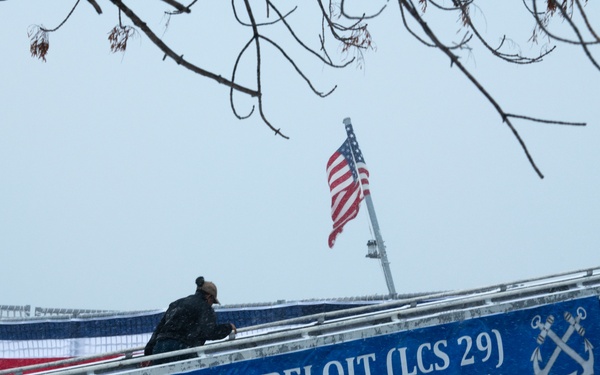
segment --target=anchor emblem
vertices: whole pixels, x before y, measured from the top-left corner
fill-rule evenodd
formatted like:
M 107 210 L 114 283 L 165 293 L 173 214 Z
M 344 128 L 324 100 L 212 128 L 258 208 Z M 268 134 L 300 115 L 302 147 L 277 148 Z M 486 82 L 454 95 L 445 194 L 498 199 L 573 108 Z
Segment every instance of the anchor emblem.
M 577 316 L 573 317 L 571 313 L 565 312 L 563 316 L 570 325 L 562 337 L 559 337 L 551 328 L 554 322 L 554 317 L 549 315 L 544 323 L 539 315 L 533 318 L 531 324 L 532 328 L 541 330 L 536 340 L 539 345 L 532 354 L 531 361 L 532 361 L 535 375 L 547 375 L 556 361 L 562 351 L 579 364 L 583 370 L 580 374 L 576 371 L 568 375 L 594 375 L 594 366 L 593 345 L 584 337 L 585 329 L 580 325 L 580 321 L 586 319 L 586 310 L 580 306 L 577 310 Z M 575 331 L 583 338 L 585 351 L 588 353 L 588 360 L 585 359 L 567 344 L 568 340 Z M 544 368 L 539 365 L 542 359 L 540 351 L 540 347 L 546 340 L 546 338 L 550 338 L 557 346 L 551 355 Z

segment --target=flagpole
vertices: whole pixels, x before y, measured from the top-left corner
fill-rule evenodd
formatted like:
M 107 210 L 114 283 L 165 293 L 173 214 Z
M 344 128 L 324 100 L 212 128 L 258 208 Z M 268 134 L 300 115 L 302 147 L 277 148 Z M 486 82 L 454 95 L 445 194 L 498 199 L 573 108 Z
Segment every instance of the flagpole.
M 367 194 L 364 199 L 365 199 L 372 227 L 375 235 L 376 243 L 378 250 L 382 268 L 384 273 L 385 279 L 389 293 L 393 298 L 396 294 L 396 292 L 390 268 L 390 263 L 388 260 L 383 239 L 380 230 L 374 207 L 371 194 Z M 343 122 L 346 128 L 349 138 L 350 136 L 351 126 L 351 122 L 350 118 L 345 118 Z

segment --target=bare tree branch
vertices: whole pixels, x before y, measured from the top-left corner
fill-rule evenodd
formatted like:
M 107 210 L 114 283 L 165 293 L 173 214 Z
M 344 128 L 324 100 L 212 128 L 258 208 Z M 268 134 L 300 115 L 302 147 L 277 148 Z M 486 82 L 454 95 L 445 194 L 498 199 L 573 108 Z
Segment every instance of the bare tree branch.
M 458 56 L 454 55 L 452 51 L 439 40 L 434 32 L 430 29 L 428 25 L 420 16 L 417 11 L 409 0 L 398 0 L 399 6 L 407 11 L 420 25 L 424 32 L 436 47 L 446 54 L 451 60 L 453 65 L 457 66 L 461 71 L 492 105 L 500 115 L 502 119 L 507 125 L 519 143 L 529 162 L 540 178 L 544 177 L 540 170 L 533 159 L 525 143 L 509 118 L 516 117 L 531 120 L 533 119 L 525 116 L 511 115 L 507 114 L 493 97 L 465 67 L 459 60 Z M 536 119 L 535 121 L 557 124 L 566 124 L 566 123 L 558 121 Z
M 178 55 L 159 38 L 152 31 L 137 15 L 120 0 L 109 0 L 117 7 L 132 21 L 134 25 L 141 29 L 153 43 L 169 57 L 173 59 L 178 64 L 198 74 L 214 80 L 219 83 L 230 87 L 253 97 L 260 97 L 260 90 L 253 90 L 237 84 L 226 79 L 221 76 L 203 69 L 183 59 L 183 55 Z
M 575 0 L 576 4 L 581 15 L 588 30 L 598 43 L 599 41 L 600 43 L 600 38 L 590 23 L 586 13 L 583 8 L 583 7 L 580 2 L 580 0 Z
M 298 75 L 300 75 L 307 83 L 313 92 L 317 95 L 321 97 L 325 97 L 330 95 L 338 86 L 334 86 L 330 91 L 325 93 L 317 90 L 312 83 L 308 78 L 300 69 L 291 57 L 286 53 L 284 49 L 279 46 L 278 44 L 264 36 L 260 36 L 261 39 L 265 40 L 278 49 L 281 54 L 286 58 L 295 69 Z
M 261 23 L 257 23 L 258 28 L 259 27 L 277 24 L 278 23 L 282 21 L 294 12 L 295 12 L 298 7 L 296 6 L 284 16 L 280 15 L 279 19 L 273 20 L 275 21 Z M 239 18 L 236 6 L 235 5 L 235 0 L 232 0 L 232 8 L 237 22 L 243 26 L 252 27 L 252 23 L 245 22 Z M 267 8 L 269 11 L 269 6 Z M 267 5 L 269 5 L 268 3 L 267 1 Z
M 499 51 L 507 37 L 503 35 L 502 41 L 497 48 L 492 48 L 479 32 L 473 23 L 469 14 L 468 5 L 464 5 L 460 0 L 453 0 L 454 4 L 460 11 L 462 15 L 463 23 L 469 27 L 478 39 L 491 53 L 505 61 L 518 64 L 529 64 L 539 62 L 546 56 L 551 53 L 553 49 L 547 51 L 534 58 L 525 57 L 519 54 L 507 54 Z
M 119 11 L 119 24 L 108 34 L 112 52 L 125 51 L 128 39 L 135 35 L 136 29 L 121 22 L 121 12 L 165 54 L 163 60 L 169 57 L 178 64 L 195 73 L 229 87 L 232 113 L 239 119 L 246 119 L 254 113 L 257 105 L 260 118 L 277 135 L 287 138 L 278 128 L 271 124 L 264 111 L 262 45 L 272 46 L 293 67 L 292 74 L 296 74 L 306 82 L 314 94 L 323 97 L 330 95 L 337 86 L 326 92 L 319 91 L 289 52 L 288 48 L 273 38 L 281 30 L 272 26 L 281 24 L 293 39 L 292 44 L 298 45 L 305 54 L 317 58 L 328 67 L 343 68 L 355 62 L 360 67 L 364 59 L 363 52 L 376 49 L 366 21 L 375 20 L 387 9 L 387 1 L 375 12 L 364 12 L 358 17 L 347 11 L 346 0 L 317 0 L 321 18 L 318 45 L 314 48 L 300 38 L 292 24 L 292 14 L 297 12 L 298 6 L 294 6 L 285 14 L 280 11 L 273 0 L 264 0 L 267 22 L 257 22 L 250 0 L 238 0 L 237 4 L 244 4 L 246 15 L 239 16 L 235 0 L 230 1 L 234 19 L 241 25 L 251 30 L 251 35 L 247 42 L 240 50 L 234 62 L 230 80 L 193 64 L 177 53 L 158 37 L 138 15 L 121 0 L 109 0 Z M 492 55 L 506 62 L 521 64 L 538 63 L 556 49 L 556 43 L 565 43 L 580 46 L 594 67 L 600 71 L 600 65 L 592 53 L 592 47 L 600 45 L 600 40 L 584 8 L 584 4 L 579 0 L 544 0 L 547 9 L 539 11 L 537 5 L 539 0 L 521 0 L 525 10 L 533 17 L 534 27 L 530 41 L 537 42 L 538 35 L 544 35 L 555 45 L 541 52 L 535 57 L 524 56 L 521 52 L 507 53 L 513 42 L 503 34 L 497 46 L 493 46 L 479 29 L 471 12 L 479 10 L 480 0 L 452 0 L 452 6 L 444 6 L 436 0 L 397 0 L 403 27 L 408 33 L 425 46 L 438 49 L 450 58 L 450 65 L 458 68 L 495 109 L 517 140 L 531 165 L 539 177 L 544 178 L 512 121 L 517 119 L 540 123 L 573 126 L 585 126 L 585 123 L 547 120 L 525 115 L 509 113 L 504 110 L 496 99 L 470 72 L 460 61 L 460 50 L 472 54 L 471 42 L 478 41 Z M 433 11 L 451 14 L 458 12 L 461 29 L 465 29 L 460 40 L 444 43 L 424 18 L 429 4 L 433 5 Z M 27 30 L 31 40 L 31 55 L 45 61 L 49 46 L 49 33 L 58 30 L 72 15 L 81 0 L 77 0 L 65 19 L 55 29 L 47 29 L 42 26 L 34 25 Z M 251 88 L 235 83 L 242 58 L 252 46 L 255 53 L 255 69 L 256 89 Z M 247 115 L 240 115 L 234 101 L 234 92 L 248 95 L 257 100 Z M 569 38 L 550 31 L 550 20 L 559 15 L 575 36 Z M 339 43 L 343 54 L 354 53 L 352 59 L 341 58 L 342 63 L 335 63 L 328 50 L 331 38 Z M 191 8 L 198 0 L 193 0 L 186 6 L 178 0 L 159 0 L 173 7 L 175 11 L 166 13 L 170 15 L 191 12 Z M 94 0 L 86 0 L 101 14 L 102 10 Z M 276 19 L 269 20 L 272 12 L 276 13 Z M 270 30 L 276 30 L 271 34 L 266 34 Z
M 538 122 L 542 123 L 559 125 L 578 126 L 585 126 L 588 124 L 581 122 L 569 122 L 553 120 L 548 120 L 531 117 L 522 115 L 519 115 L 507 113 L 506 116 L 507 117 L 517 118 L 522 119 L 528 120 L 534 122 Z
M 600 71 L 600 66 L 594 58 L 591 53 L 588 47 L 589 44 L 594 44 L 600 42 L 600 41 L 596 41 L 590 42 L 585 41 L 578 28 L 572 20 L 571 15 L 567 14 L 563 7 L 559 6 L 558 8 L 561 13 L 563 17 L 571 27 L 578 39 L 572 44 L 579 44 L 583 49 L 585 54 L 595 67 Z M 535 0 L 534 1 L 534 11 L 535 9 Z
M 99 6 L 95 0 L 87 0 L 94 8 L 98 14 L 102 14 L 102 10 L 100 6 Z
M 321 10 L 322 16 L 322 24 L 326 25 L 333 38 L 339 41 L 342 45 L 342 52 L 353 52 L 355 55 L 351 61 L 358 60 L 359 64 L 363 61 L 363 50 L 374 49 L 372 39 L 367 27 L 362 18 L 354 19 L 350 19 L 354 22 L 347 26 L 333 21 L 333 16 L 332 12 L 335 7 L 330 0 L 329 13 L 325 8 L 321 0 L 317 1 Z M 326 51 L 325 42 L 325 33 L 323 32 L 321 40 L 321 49 Z M 340 6 L 340 12 L 345 0 L 341 0 Z
M 252 25 L 253 35 L 252 41 L 254 41 L 256 53 L 256 74 L 257 90 L 260 94 L 257 99 L 258 101 L 258 107 L 260 115 L 263 120 L 267 125 L 270 128 L 275 132 L 275 135 L 279 135 L 287 139 L 288 137 L 280 133 L 280 129 L 276 129 L 270 122 L 266 117 L 263 108 L 262 96 L 261 61 L 260 39 L 260 35 L 258 31 L 258 27 L 255 20 L 251 7 L 248 0 L 244 0 L 244 2 L 248 16 Z
M 340 5 L 341 15 L 348 19 L 360 20 L 373 19 L 377 17 L 381 14 L 383 13 L 387 6 L 387 4 L 383 5 L 380 9 L 380 10 L 371 15 L 367 15 L 364 13 L 360 16 L 353 16 L 348 14 L 345 9 L 345 0 L 341 0 Z
M 49 33 L 56 31 L 64 25 L 71 16 L 81 0 L 77 0 L 72 8 L 63 21 L 59 25 L 52 29 L 48 29 L 43 27 L 43 25 L 31 25 L 28 30 L 28 36 L 30 39 L 30 52 L 32 56 L 42 60 L 42 61 L 46 62 L 46 56 L 49 51 Z
M 161 0 L 164 2 L 174 7 L 178 12 L 183 13 L 190 13 L 191 11 L 189 8 L 178 2 L 174 0 Z
M 299 45 L 303 47 L 307 51 L 318 58 L 323 62 L 329 66 L 337 68 L 343 68 L 347 66 L 353 62 L 349 61 L 344 64 L 339 65 L 332 62 L 331 59 L 327 59 L 322 56 L 302 42 L 298 37 L 289 23 L 285 19 L 285 18 L 278 9 L 274 6 L 270 0 L 267 1 L 269 5 L 277 14 L 290 33 Z M 279 48 L 281 52 L 285 54 L 283 49 Z
M 72 15 L 74 11 L 77 7 L 80 1 L 81 0 L 77 0 L 76 2 L 70 11 L 65 18 L 59 25 L 52 29 L 48 29 L 41 27 L 39 28 L 45 32 L 54 32 L 61 28 L 67 21 Z
M 252 43 L 254 39 L 252 37 L 241 50 L 238 55 L 234 64 L 231 81 L 235 82 L 236 73 L 242 56 Z M 241 120 L 249 118 L 254 112 L 255 106 L 252 106 L 252 108 L 248 115 L 245 116 L 239 115 L 235 107 L 233 96 L 234 91 L 233 88 L 230 88 L 230 103 L 232 111 L 237 118 Z
M 552 13 L 546 12 L 538 12 L 537 3 L 538 0 L 532 0 L 533 10 L 532 8 L 531 13 L 534 18 L 539 29 L 550 38 L 563 43 L 570 44 L 578 45 L 582 44 L 595 44 L 600 42 L 599 40 L 586 42 L 579 36 L 577 40 L 568 39 L 551 32 L 547 27 L 547 23 L 548 23 Z M 557 7 L 564 19 L 568 22 L 571 20 L 571 16 L 567 14 L 563 7 Z M 539 15 L 544 15 L 546 19 L 541 19 Z

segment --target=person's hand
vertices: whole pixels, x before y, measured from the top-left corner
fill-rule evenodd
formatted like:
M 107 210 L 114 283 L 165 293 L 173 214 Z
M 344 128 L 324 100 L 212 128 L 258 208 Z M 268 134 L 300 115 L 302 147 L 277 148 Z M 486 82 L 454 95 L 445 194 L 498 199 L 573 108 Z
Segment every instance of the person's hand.
M 232 332 L 235 334 L 237 334 L 237 330 L 235 325 L 232 323 L 230 323 L 230 324 L 232 328 Z

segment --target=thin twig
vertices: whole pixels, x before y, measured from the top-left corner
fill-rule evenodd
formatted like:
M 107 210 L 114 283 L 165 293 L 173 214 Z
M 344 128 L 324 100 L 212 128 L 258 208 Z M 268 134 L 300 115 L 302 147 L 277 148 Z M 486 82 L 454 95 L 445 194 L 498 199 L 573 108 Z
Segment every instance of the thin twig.
M 552 120 L 541 119 L 528 116 L 514 114 L 506 113 L 506 117 L 509 117 L 523 119 L 535 122 L 538 122 L 542 123 L 559 125 L 576 126 L 586 126 L 587 124 L 583 122 L 571 122 Z
M 68 14 L 65 18 L 58 26 L 53 29 L 46 29 L 42 27 L 40 27 L 41 30 L 45 32 L 54 32 L 64 25 L 71 16 L 78 5 L 80 1 L 81 0 L 77 0 L 76 2 Z
M 429 27 L 419 15 L 417 10 L 410 4 L 408 0 L 399 0 L 399 7 L 406 9 L 409 14 L 419 23 L 425 34 L 429 37 L 433 44 L 447 55 L 451 60 L 454 65 L 458 67 L 461 71 L 477 88 L 492 105 L 500 115 L 511 131 L 519 143 L 529 162 L 540 178 L 544 178 L 544 177 L 532 157 L 525 143 L 509 118 L 498 103 L 469 71 L 465 67 L 459 60 L 458 56 L 454 55 L 451 50 L 444 45 L 437 37 L 437 36 Z
M 95 0 L 87 0 L 94 8 L 98 14 L 102 14 L 102 10 L 100 6 L 99 6 Z
M 174 7 L 180 13 L 190 13 L 191 11 L 189 8 L 178 2 L 174 0 L 161 0 L 164 2 Z
M 117 7 L 134 23 L 134 25 L 141 29 L 153 43 L 169 57 L 173 59 L 178 64 L 198 74 L 214 80 L 219 83 L 230 87 L 253 97 L 259 97 L 260 95 L 259 91 L 250 89 L 246 87 L 236 84 L 218 75 L 201 68 L 189 62 L 183 58 L 183 55 L 178 55 L 159 38 L 137 15 L 120 0 L 109 0 Z
M 263 109 L 262 94 L 261 61 L 260 36 L 256 22 L 250 5 L 249 0 L 244 0 L 245 5 L 248 16 L 252 25 L 253 35 L 252 39 L 254 42 L 256 53 L 256 73 L 257 91 L 259 94 L 257 98 L 259 112 L 261 117 L 267 126 L 273 130 L 275 134 L 287 139 L 289 138 L 281 133 L 280 130 L 275 128 L 266 117 Z

